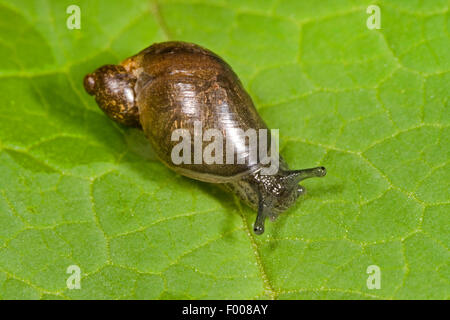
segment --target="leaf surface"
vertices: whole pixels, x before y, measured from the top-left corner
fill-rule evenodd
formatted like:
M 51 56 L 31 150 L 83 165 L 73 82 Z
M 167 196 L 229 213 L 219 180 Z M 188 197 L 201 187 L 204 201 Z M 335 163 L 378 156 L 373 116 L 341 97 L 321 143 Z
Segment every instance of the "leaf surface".
M 58 299 L 101 298 L 112 299 L 390 299 L 449 298 L 449 122 L 450 54 L 448 1 L 374 1 L 240 0 L 112 1 L 0 0 L 0 253 L 0 298 Z M 180 40 L 198 43 L 221 55 L 241 78 L 268 126 L 280 129 L 282 152 L 293 169 L 324 165 L 329 170 L 326 178 L 304 181 L 308 194 L 274 223 L 268 223 L 264 236 L 254 236 L 250 230 L 256 213 L 215 187 L 178 176 L 159 163 L 140 131 L 122 127 L 109 120 L 83 90 L 82 77 L 102 64 L 116 63 L 157 41 Z M 81 9 L 81 30 L 66 29 L 67 7 L 76 3 Z M 368 30 L 366 7 L 377 3 L 381 9 L 381 30 Z M 81 267 L 81 290 L 68 290 L 66 269 L 71 265 Z M 381 289 L 368 290 L 366 269 L 373 264 L 381 269 Z

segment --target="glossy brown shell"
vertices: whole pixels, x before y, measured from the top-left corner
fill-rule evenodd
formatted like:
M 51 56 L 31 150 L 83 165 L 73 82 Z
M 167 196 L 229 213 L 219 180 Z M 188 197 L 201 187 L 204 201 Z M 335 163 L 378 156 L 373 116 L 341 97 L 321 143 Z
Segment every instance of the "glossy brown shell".
M 166 42 L 152 45 L 135 56 L 125 60 L 122 64 L 137 76 L 137 83 L 135 89 L 142 128 L 160 159 L 172 169 L 186 176 L 200 180 L 217 183 L 235 181 L 244 175 L 257 170 L 258 166 L 250 166 L 246 164 L 226 164 L 225 150 L 223 164 L 186 164 L 174 165 L 171 159 L 171 151 L 178 141 L 170 141 L 173 130 L 181 128 L 188 129 L 193 137 L 195 121 L 202 121 L 203 131 L 210 128 L 219 129 L 222 133 L 224 150 L 226 145 L 227 129 L 234 128 L 240 128 L 245 131 L 250 128 L 257 130 L 268 128 L 258 114 L 250 97 L 243 87 L 240 81 L 229 65 L 212 52 L 197 45 L 180 42 Z M 244 158 L 248 159 L 248 154 L 239 154 Z M 203 147 L 209 143 L 204 141 Z

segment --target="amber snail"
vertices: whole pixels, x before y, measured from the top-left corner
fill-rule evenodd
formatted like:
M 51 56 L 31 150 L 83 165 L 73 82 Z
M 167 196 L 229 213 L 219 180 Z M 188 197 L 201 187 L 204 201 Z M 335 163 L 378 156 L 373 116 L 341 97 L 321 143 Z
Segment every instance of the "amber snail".
M 154 44 L 117 65 L 105 65 L 84 77 L 84 87 L 89 94 L 94 96 L 99 107 L 111 118 L 121 124 L 142 129 L 161 161 L 174 171 L 193 179 L 219 184 L 227 190 L 235 194 L 252 208 L 258 211 L 254 227 L 254 232 L 261 235 L 264 231 L 264 223 L 267 216 L 273 221 L 278 215 L 294 204 L 299 195 L 304 193 L 305 189 L 298 184 L 301 180 L 312 177 L 323 177 L 326 173 L 325 167 L 321 167 L 299 170 L 290 170 L 280 155 L 279 166 L 274 174 L 262 174 L 263 164 L 249 161 L 237 164 L 221 163 L 195 163 L 189 162 L 174 164 L 171 157 L 173 148 L 179 143 L 171 138 L 175 129 L 185 129 L 194 134 L 194 123 L 201 123 L 203 130 L 214 128 L 223 133 L 223 145 L 227 142 L 233 143 L 233 129 L 253 130 L 267 129 L 266 125 L 257 112 L 250 97 L 229 65 L 213 52 L 194 44 L 175 41 Z M 237 158 L 245 159 L 249 157 L 248 150 L 237 147 Z

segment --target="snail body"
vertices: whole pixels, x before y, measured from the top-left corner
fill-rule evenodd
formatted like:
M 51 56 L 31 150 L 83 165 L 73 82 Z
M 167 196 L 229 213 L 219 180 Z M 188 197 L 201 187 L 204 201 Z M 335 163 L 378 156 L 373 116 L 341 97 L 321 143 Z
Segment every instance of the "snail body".
M 174 171 L 193 179 L 219 184 L 227 190 L 235 194 L 251 207 L 258 211 L 254 232 L 258 234 L 264 233 L 264 223 L 266 216 L 274 220 L 278 214 L 290 207 L 305 190 L 297 184 L 305 178 L 322 176 L 326 174 L 325 168 L 321 167 L 302 170 L 290 170 L 280 155 L 279 166 L 274 174 L 263 174 L 265 166 L 261 162 L 249 161 L 251 148 L 255 148 L 247 140 L 242 139 L 241 132 L 269 130 L 257 112 L 250 97 L 229 65 L 213 52 L 194 44 L 174 41 L 154 44 L 117 65 L 106 65 L 87 75 L 84 80 L 85 89 L 89 94 L 94 95 L 98 105 L 107 115 L 117 122 L 127 126 L 141 128 L 161 161 Z M 201 133 L 213 129 L 220 134 L 209 139 L 230 150 L 236 150 L 236 161 L 231 164 L 224 154 L 213 153 L 219 161 L 211 163 L 200 161 L 188 161 L 175 164 L 173 160 L 173 151 L 179 143 L 172 134 L 180 129 L 196 138 L 199 124 Z M 200 140 L 201 151 L 208 145 L 208 141 Z

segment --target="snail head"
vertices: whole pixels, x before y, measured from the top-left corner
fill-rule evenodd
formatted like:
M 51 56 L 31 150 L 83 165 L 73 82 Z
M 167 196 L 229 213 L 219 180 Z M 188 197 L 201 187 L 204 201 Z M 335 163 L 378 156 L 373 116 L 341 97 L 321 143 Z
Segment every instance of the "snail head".
M 258 214 L 254 226 L 254 232 L 261 235 L 264 231 L 265 218 L 269 217 L 271 221 L 274 221 L 280 213 L 286 210 L 294 204 L 299 196 L 305 193 L 306 191 L 304 187 L 298 184 L 301 181 L 308 178 L 317 177 L 322 177 L 326 175 L 326 169 L 323 167 L 318 167 L 314 168 L 297 170 L 280 170 L 277 174 L 257 177 L 260 186 L 259 191 Z

